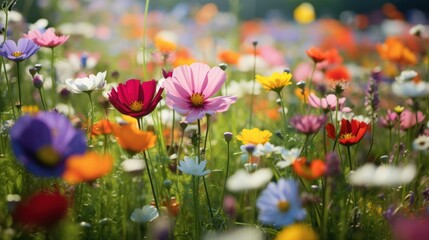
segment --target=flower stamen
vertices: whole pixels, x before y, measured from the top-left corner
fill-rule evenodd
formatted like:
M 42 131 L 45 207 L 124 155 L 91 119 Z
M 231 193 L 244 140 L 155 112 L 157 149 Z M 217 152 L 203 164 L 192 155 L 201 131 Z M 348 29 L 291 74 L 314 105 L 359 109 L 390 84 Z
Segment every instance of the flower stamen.
M 288 201 L 284 200 L 280 200 L 277 204 L 278 209 L 282 212 L 286 212 L 290 209 L 290 205 Z
M 19 57 L 23 55 L 24 54 L 20 51 L 16 51 L 12 53 L 12 56 L 17 57 Z
M 200 93 L 193 93 L 190 98 L 191 101 L 193 106 L 198 107 L 202 106 L 204 103 L 204 95 Z
M 60 160 L 60 156 L 58 152 L 51 146 L 44 146 L 37 150 L 37 151 L 35 154 L 40 163 L 47 166 L 55 166 Z
M 130 105 L 129 107 L 132 111 L 137 112 L 141 111 L 143 108 L 143 103 L 140 101 L 133 101 Z

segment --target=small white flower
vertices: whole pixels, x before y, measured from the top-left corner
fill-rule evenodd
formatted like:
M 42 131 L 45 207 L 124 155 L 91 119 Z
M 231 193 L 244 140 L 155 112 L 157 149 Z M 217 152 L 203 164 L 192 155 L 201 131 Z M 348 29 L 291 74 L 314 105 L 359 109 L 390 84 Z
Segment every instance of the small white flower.
M 67 104 L 59 103 L 55 106 L 55 108 L 56 110 L 61 113 L 67 116 L 70 116 L 75 114 L 75 109 L 71 106 Z
M 401 82 L 409 81 L 416 77 L 419 74 L 416 71 L 412 70 L 405 70 L 401 72 L 400 75 L 395 78 L 396 81 Z
M 123 170 L 123 171 L 128 173 L 135 174 L 141 173 L 145 168 L 146 167 L 145 162 L 141 159 L 128 159 L 121 163 L 121 166 Z
M 142 209 L 138 208 L 133 211 L 130 217 L 131 221 L 139 223 L 145 223 L 150 222 L 156 219 L 159 215 L 158 210 L 153 206 L 149 205 L 145 205 Z
M 67 79 L 66 82 L 67 85 L 73 93 L 91 92 L 91 91 L 95 90 L 99 90 L 103 89 L 106 83 L 105 79 L 106 75 L 106 71 L 102 72 L 100 72 L 95 75 L 92 74 L 87 77 L 81 78 L 71 79 Z
M 227 189 L 233 192 L 236 192 L 259 188 L 268 183 L 271 179 L 273 175 L 272 170 L 268 168 L 264 168 L 258 170 L 253 173 L 250 173 L 243 169 L 238 170 L 231 176 L 227 180 L 226 185 Z
M 418 24 L 410 28 L 409 33 L 411 35 L 417 36 L 421 36 L 424 32 L 425 30 L 425 26 L 421 24 Z
M 349 180 L 352 185 L 367 186 L 397 186 L 411 182 L 416 175 L 417 171 L 415 165 L 411 164 L 404 167 L 400 167 L 389 165 L 382 165 L 377 167 L 373 164 L 366 164 L 355 171 L 350 173 Z
M 422 135 L 418 137 L 413 141 L 413 148 L 418 151 L 428 151 L 429 149 L 429 136 Z
M 397 81 L 392 84 L 392 90 L 394 94 L 400 96 L 405 97 L 409 97 L 413 98 L 418 97 L 425 96 L 429 95 L 429 83 L 423 81 L 415 82 L 414 81 L 400 82 Z
M 293 148 L 289 150 L 285 149 L 286 148 L 281 148 L 279 154 L 281 154 L 282 160 L 281 160 L 275 165 L 281 169 L 283 169 L 291 165 L 299 156 L 301 151 L 297 148 Z
M 196 157 L 189 157 L 185 156 L 184 160 L 180 161 L 180 163 L 178 167 L 179 170 L 186 174 L 192 175 L 195 176 L 204 176 L 210 173 L 210 170 L 204 170 L 208 161 L 204 160 L 199 163 L 198 162 L 198 158 Z
M 274 152 L 275 146 L 272 144 L 268 142 L 264 144 L 258 144 L 256 147 L 256 149 L 253 155 L 257 157 L 261 157 L 262 156 L 266 157 L 270 157 L 273 152 Z

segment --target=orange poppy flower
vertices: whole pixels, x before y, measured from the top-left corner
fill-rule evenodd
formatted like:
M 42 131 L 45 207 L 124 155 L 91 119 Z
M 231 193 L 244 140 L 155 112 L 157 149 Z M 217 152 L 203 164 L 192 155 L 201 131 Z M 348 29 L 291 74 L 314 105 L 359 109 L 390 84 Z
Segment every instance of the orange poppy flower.
M 161 53 L 166 54 L 167 54 L 176 50 L 177 46 L 174 42 L 168 41 L 163 39 L 159 37 L 156 37 L 155 40 L 155 46 Z
M 388 37 L 383 44 L 377 44 L 376 48 L 381 58 L 390 61 L 394 63 L 408 65 L 415 65 L 417 62 L 417 58 L 415 54 L 408 48 L 398 39 L 394 37 Z
M 139 130 L 134 126 L 130 124 L 121 125 L 115 124 L 111 124 L 112 130 L 117 139 L 119 144 L 123 149 L 133 153 L 138 153 L 146 150 L 155 146 L 156 138 L 155 134 L 151 132 L 143 131 Z
M 218 54 L 218 58 L 223 62 L 230 65 L 234 65 L 238 64 L 239 58 L 240 58 L 240 54 L 236 52 L 225 50 L 226 51 L 222 51 Z
M 342 66 L 339 66 L 334 68 L 327 70 L 325 75 L 327 80 L 328 80 L 328 84 L 331 89 L 337 92 L 337 91 L 341 92 L 348 88 L 351 77 L 349 72 L 346 67 Z
M 297 159 L 294 162 L 292 166 L 295 173 L 301 177 L 311 180 L 316 179 L 320 177 L 325 174 L 326 170 L 326 163 L 319 159 L 316 159 L 310 162 L 305 157 L 301 157 Z
M 83 155 L 74 155 L 69 158 L 66 163 L 66 169 L 63 175 L 63 179 L 67 182 L 71 184 L 76 184 L 76 183 L 92 181 L 101 177 L 105 175 L 111 171 L 113 164 L 113 158 L 109 155 L 105 155 L 99 154 L 95 152 L 89 152 Z
M 306 54 L 312 59 L 314 63 L 318 63 L 324 61 L 327 57 L 326 53 L 322 50 L 320 48 L 314 47 L 312 47 L 306 51 Z
M 92 135 L 95 136 L 103 135 L 107 135 L 112 133 L 111 124 L 106 118 L 95 123 L 94 124 L 92 128 Z

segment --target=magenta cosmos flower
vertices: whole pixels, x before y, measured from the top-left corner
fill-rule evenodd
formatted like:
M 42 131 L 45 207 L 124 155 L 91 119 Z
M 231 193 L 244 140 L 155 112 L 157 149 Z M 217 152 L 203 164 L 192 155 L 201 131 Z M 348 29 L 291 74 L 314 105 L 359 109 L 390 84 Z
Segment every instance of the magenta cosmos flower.
M 318 132 L 320 129 L 325 123 L 327 119 L 327 116 L 325 115 L 318 116 L 314 115 L 306 115 L 300 116 L 302 115 L 297 115 L 292 118 L 290 122 L 291 124 L 297 131 L 307 135 L 313 134 Z
M 0 50 L 0 55 L 6 58 L 15 62 L 20 62 L 30 57 L 37 52 L 37 51 L 41 48 L 30 39 L 22 38 L 20 39 L 19 39 L 17 44 L 12 40 L 7 40 L 1 45 Z
M 54 48 L 55 47 L 64 43 L 68 40 L 70 36 L 66 35 L 60 36 L 55 35 L 54 31 L 51 27 L 43 33 L 38 30 L 29 31 L 28 34 L 24 34 L 24 37 L 28 38 L 32 40 L 37 44 L 42 47 Z
M 230 105 L 236 101 L 236 97 L 219 96 L 211 98 L 221 87 L 226 78 L 225 72 L 218 67 L 211 68 L 207 65 L 202 63 L 194 63 L 189 66 L 186 65 L 175 68 L 173 71 L 172 77 L 169 77 L 164 83 L 164 87 L 166 90 L 166 102 L 168 106 L 186 117 L 186 122 L 193 122 L 204 117 L 207 114 L 211 115 L 217 112 L 224 112 L 228 110 Z
M 123 84 L 121 83 L 108 94 L 110 103 L 121 113 L 135 118 L 140 118 L 147 115 L 151 113 L 162 98 L 163 87 L 157 90 L 157 82 L 153 80 L 145 82 L 140 82 L 140 80 L 134 79 L 130 79 Z

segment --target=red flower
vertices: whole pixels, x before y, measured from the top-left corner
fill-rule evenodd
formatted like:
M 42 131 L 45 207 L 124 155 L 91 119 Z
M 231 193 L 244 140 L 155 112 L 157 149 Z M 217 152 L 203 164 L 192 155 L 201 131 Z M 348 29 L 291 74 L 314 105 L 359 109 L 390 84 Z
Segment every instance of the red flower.
M 51 192 L 45 191 L 41 191 L 32 196 L 26 200 L 20 203 L 15 209 L 13 215 L 14 221 L 20 224 L 30 228 L 35 227 L 39 227 L 46 228 L 50 227 L 66 216 L 67 212 L 67 207 L 68 203 L 66 197 L 61 194 L 57 191 Z
M 326 165 L 322 160 L 318 159 L 316 159 L 310 162 L 304 157 L 300 157 L 294 161 L 292 166 L 295 173 L 301 177 L 311 180 L 321 177 L 326 171 Z
M 362 139 L 366 132 L 368 128 L 368 124 L 364 122 L 360 122 L 354 119 L 352 119 L 350 123 L 350 121 L 342 118 L 341 123 L 341 127 L 340 132 L 338 138 L 339 143 L 346 146 L 350 146 L 355 144 L 357 143 Z M 330 138 L 335 140 L 337 138 L 336 134 L 336 130 L 333 124 L 330 123 L 326 125 L 326 127 L 327 133 Z
M 327 57 L 326 53 L 322 50 L 320 48 L 314 47 L 312 47 L 306 51 L 306 53 L 313 61 L 315 63 L 323 62 Z
M 136 118 L 140 118 L 147 115 L 151 113 L 162 98 L 163 87 L 156 92 L 156 88 L 157 84 L 155 80 L 140 83 L 140 80 L 134 79 L 130 79 L 124 84 L 120 83 L 117 88 L 113 88 L 109 95 L 109 101 L 117 110 L 123 114 Z

